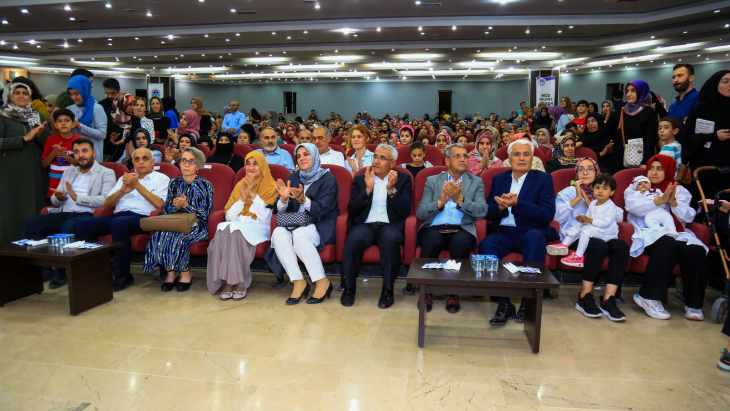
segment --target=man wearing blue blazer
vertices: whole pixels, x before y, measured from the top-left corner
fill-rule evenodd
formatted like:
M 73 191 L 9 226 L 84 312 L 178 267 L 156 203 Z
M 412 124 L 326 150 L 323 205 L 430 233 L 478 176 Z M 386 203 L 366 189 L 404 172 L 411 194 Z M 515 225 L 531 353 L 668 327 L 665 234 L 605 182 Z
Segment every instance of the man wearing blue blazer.
M 479 247 L 482 254 L 495 255 L 501 259 L 513 252 L 521 253 L 525 262 L 544 262 L 546 258 L 546 247 L 549 239 L 557 239 L 558 233 L 549 224 L 555 216 L 556 202 L 551 175 L 544 172 L 531 169 L 534 151 L 534 145 L 528 140 L 521 139 L 513 142 L 508 146 L 508 154 L 512 170 L 496 175 L 493 180 L 490 193 L 487 197 L 488 209 L 486 218 L 492 221 L 489 234 L 480 242 Z M 500 304 L 496 313 L 489 323 L 495 325 L 505 325 L 507 320 L 516 318 L 518 322 L 524 321 L 525 309 L 522 303 L 518 313 L 508 297 L 491 297 Z

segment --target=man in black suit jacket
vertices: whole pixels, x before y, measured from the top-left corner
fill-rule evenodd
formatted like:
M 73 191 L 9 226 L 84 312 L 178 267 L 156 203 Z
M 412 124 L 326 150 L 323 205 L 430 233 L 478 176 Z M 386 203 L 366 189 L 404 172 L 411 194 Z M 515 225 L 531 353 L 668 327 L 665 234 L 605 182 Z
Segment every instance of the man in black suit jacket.
M 354 304 L 356 289 L 356 279 L 360 270 L 365 250 L 375 244 L 380 250 L 380 260 L 383 277 L 383 287 L 378 304 L 378 308 L 389 308 L 394 302 L 393 288 L 401 262 L 401 253 L 400 248 L 404 241 L 404 232 L 405 220 L 410 213 L 412 200 L 412 185 L 410 175 L 392 169 L 397 159 L 397 150 L 389 145 L 383 144 L 376 148 L 371 167 L 368 167 L 366 173 L 355 177 L 348 209 L 351 226 L 346 237 L 343 252 L 343 267 L 346 288 L 341 297 L 342 306 L 350 306 Z

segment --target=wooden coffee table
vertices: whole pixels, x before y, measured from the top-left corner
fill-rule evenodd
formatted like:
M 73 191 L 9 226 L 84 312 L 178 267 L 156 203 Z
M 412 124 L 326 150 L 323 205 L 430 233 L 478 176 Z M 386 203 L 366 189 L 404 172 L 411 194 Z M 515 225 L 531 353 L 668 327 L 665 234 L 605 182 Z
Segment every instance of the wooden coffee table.
M 103 246 L 92 250 L 58 249 L 44 245 L 34 247 L 20 246 L 9 243 L 0 245 L 0 308 L 8 303 L 33 295 L 42 293 L 44 289 L 42 275 L 42 267 L 66 268 L 67 272 L 70 314 L 75 316 L 82 312 L 107 302 L 113 300 L 111 252 L 122 247 L 122 243 L 102 242 L 96 241 Z
M 423 264 L 435 262 L 445 263 L 448 259 L 436 259 L 416 258 L 412 261 L 407 277 L 407 283 L 420 284 L 418 345 L 423 348 L 425 336 L 426 294 L 431 294 L 521 297 L 525 299 L 526 315 L 524 325 L 526 334 L 534 353 L 539 353 L 543 296 L 543 289 L 558 289 L 560 285 L 543 263 L 512 262 L 516 265 L 533 267 L 541 269 L 541 274 L 527 274 L 521 273 L 513 274 L 504 268 L 501 261 L 497 273 L 493 275 L 485 272 L 478 276 L 472 269 L 470 260 L 455 260 L 461 264 L 459 272 L 440 269 L 423 269 Z

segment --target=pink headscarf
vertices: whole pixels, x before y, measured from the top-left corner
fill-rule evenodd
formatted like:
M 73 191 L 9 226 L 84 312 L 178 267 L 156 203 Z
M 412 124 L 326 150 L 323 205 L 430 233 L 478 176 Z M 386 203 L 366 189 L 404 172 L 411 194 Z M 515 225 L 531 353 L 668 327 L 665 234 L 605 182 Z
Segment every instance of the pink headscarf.
M 188 133 L 192 133 L 199 139 L 199 132 L 200 128 L 199 119 L 197 114 L 194 110 L 190 109 L 183 112 L 183 114 L 186 118 L 187 123 L 187 127 L 184 128 L 181 126 L 177 128 L 177 134 L 180 135 Z

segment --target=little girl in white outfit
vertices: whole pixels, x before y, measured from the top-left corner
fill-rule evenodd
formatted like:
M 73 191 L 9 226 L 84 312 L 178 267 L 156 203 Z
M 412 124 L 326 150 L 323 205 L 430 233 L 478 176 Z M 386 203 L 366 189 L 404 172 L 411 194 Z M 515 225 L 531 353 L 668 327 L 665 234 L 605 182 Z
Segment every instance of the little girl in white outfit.
M 612 176 L 605 174 L 599 174 L 595 179 L 593 192 L 595 199 L 589 203 L 586 197 L 588 208 L 586 215 L 577 216 L 577 220 L 582 224 L 567 229 L 563 244 L 573 244 L 577 236 L 579 239 L 578 246 L 576 251 L 561 259 L 562 264 L 574 267 L 583 267 L 585 251 L 591 238 L 597 238 L 605 241 L 609 241 L 618 238 L 618 225 L 616 221 L 617 207 L 610 198 L 615 192 L 617 184 Z

